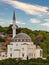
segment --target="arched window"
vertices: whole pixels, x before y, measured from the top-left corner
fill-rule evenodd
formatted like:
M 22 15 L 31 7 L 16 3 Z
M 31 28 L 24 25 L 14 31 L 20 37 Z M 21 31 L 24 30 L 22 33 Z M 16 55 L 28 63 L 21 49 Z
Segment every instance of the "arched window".
M 23 58 L 24 57 L 24 53 L 22 53 Z
M 24 42 L 24 39 L 22 39 L 22 42 Z
M 42 56 L 42 50 L 40 50 L 40 56 Z
M 12 53 L 10 53 L 10 57 L 12 57 Z

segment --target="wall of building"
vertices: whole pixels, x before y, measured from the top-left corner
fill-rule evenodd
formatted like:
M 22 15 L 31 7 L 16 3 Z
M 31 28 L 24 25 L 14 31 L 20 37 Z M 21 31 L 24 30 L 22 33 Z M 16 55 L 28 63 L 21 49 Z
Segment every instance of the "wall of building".
M 35 52 L 35 58 L 42 58 L 42 49 L 36 49 Z
M 42 55 L 40 57 L 40 51 L 42 49 L 38 49 L 35 47 L 37 46 L 32 43 L 34 42 L 11 42 L 10 45 L 8 45 L 7 57 L 16 58 L 18 58 L 27 59 L 27 55 L 29 59 L 34 58 L 39 58 L 39 56 L 41 59 Z

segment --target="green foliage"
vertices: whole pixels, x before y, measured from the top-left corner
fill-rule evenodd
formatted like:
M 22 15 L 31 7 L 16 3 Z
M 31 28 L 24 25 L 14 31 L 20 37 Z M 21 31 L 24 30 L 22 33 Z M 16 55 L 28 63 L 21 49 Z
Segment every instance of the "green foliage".
M 6 40 L 6 38 L 0 38 L 0 42 L 5 42 Z
M 19 63 L 17 64 L 19 65 L 26 65 L 22 62 L 21 62 Z
M 49 65 L 49 59 L 44 60 L 42 59 L 37 58 L 39 59 L 32 59 L 28 60 L 28 63 L 27 60 L 23 60 L 19 61 L 19 59 L 15 60 L 17 59 L 12 59 L 11 58 L 4 60 L 0 60 L 0 65 Z
M 7 60 L 2 60 L 0 61 L 0 65 L 16 65 L 16 60 L 14 59 L 5 59 Z
M 12 34 L 12 24 L 11 24 L 6 31 L 7 34 Z M 18 28 L 17 24 L 16 27 L 17 28 Z
M 0 28 L 0 32 L 4 32 L 4 29 L 1 25 Z

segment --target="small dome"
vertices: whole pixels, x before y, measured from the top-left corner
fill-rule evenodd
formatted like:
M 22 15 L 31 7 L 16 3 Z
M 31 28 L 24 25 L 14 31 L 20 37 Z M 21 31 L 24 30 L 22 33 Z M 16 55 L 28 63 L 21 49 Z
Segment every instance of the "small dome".
M 15 38 L 24 39 L 31 39 L 27 34 L 23 33 L 20 33 L 16 35 Z
M 22 33 L 20 33 L 16 35 L 12 41 L 19 42 L 31 42 L 31 40 L 30 36 L 26 35 L 28 34 Z

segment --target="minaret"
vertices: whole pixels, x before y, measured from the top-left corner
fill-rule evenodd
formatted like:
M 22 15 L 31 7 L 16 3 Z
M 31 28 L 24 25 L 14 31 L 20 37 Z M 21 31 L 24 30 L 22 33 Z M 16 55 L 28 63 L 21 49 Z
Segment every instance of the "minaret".
M 13 13 L 13 24 L 12 28 L 13 32 L 13 39 L 16 35 L 16 22 L 15 11 Z

